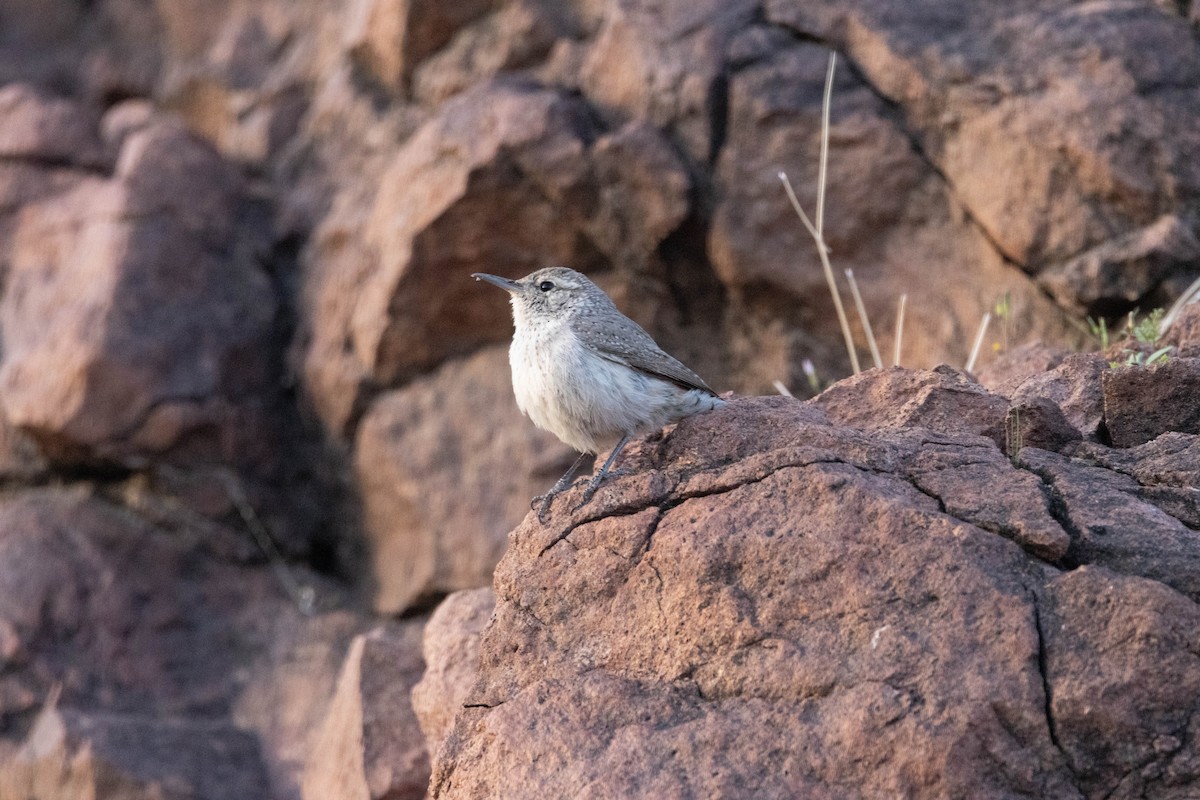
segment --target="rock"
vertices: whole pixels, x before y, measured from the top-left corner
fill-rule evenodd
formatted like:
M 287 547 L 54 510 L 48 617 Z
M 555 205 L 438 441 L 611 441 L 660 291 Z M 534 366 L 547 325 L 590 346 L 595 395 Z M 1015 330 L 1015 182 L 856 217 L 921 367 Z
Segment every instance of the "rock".
M 324 610 L 348 602 L 343 590 L 296 565 L 274 565 L 317 596 L 313 616 L 304 615 L 281 589 L 275 572 L 265 564 L 248 536 L 208 522 L 194 512 L 177 515 L 175 525 L 150 523 L 138 513 L 99 498 L 80 487 L 15 491 L 0 504 L 0 648 L 6 668 L 0 679 L 0 717 L 7 731 L 18 731 L 55 686 L 61 687 L 61 708 L 100 720 L 128 721 L 114 730 L 166 730 L 164 741 L 193 737 L 193 753 L 224 747 L 229 734 L 255 742 L 254 762 L 281 797 L 299 784 L 299 770 L 312 745 L 311 735 L 324 713 L 346 642 L 365 625 L 360 615 Z M 126 745 L 132 760 L 148 733 Z
M 1171 354 L 1176 357 L 1196 358 L 1200 356 L 1200 302 L 1193 301 L 1183 306 L 1177 319 L 1169 329 L 1163 332 L 1163 342 L 1172 345 L 1177 349 Z
M 1081 293 L 1072 302 L 1095 302 L 1089 313 L 1124 313 L 1128 296 L 1150 304 L 1162 278 L 1192 271 L 1190 250 L 1160 245 L 1159 226 L 1174 227 L 1173 216 L 1185 221 L 1194 214 L 1200 171 L 1191 155 L 1200 145 L 1200 55 L 1189 23 L 1150 4 L 1083 9 L 1067 2 L 1013 8 L 981 7 L 947 17 L 949 6 L 870 2 L 801 4 L 769 0 L 765 18 L 799 34 L 831 42 L 883 99 L 896 104 L 918 147 L 944 176 L 952 192 L 1000 251 L 1051 290 L 1057 286 Z M 1094 122 L 1085 128 L 1061 125 L 1065 114 L 1080 114 Z M 1061 154 L 1072 153 L 1067 167 Z
M 1113 444 L 1120 448 L 1146 443 L 1169 430 L 1200 435 L 1200 362 L 1200 358 L 1169 358 L 1166 362 L 1147 367 L 1143 366 L 1118 367 L 1103 372 L 1102 381 L 1105 421 Z
M 580 511 L 567 512 L 580 489 L 571 489 L 544 526 L 530 519 L 517 529 L 496 574 L 496 611 L 480 642 L 478 677 L 435 761 L 430 795 L 437 798 L 536 796 L 842 796 L 849 785 L 860 796 L 1098 796 L 1126 777 L 1132 788 L 1169 783 L 1179 797 L 1200 784 L 1196 744 L 1183 727 L 1194 714 L 1194 687 L 1169 676 L 1195 670 L 1194 645 L 1200 626 L 1193 603 L 1151 579 L 1118 576 L 1094 566 L 1068 573 L 960 516 L 960 510 L 920 489 L 924 476 L 948 473 L 950 498 L 968 485 L 981 492 L 1026 486 L 1040 497 L 1041 464 L 1032 473 L 1011 467 L 987 438 L 879 428 L 867 435 L 831 421 L 816 407 L 785 398 L 749 398 L 681 422 L 664 438 L 638 441 L 619 476 Z M 1110 473 L 1089 480 L 1094 493 L 1114 498 L 1125 484 Z M 1073 520 L 1079 499 L 1059 494 L 1046 508 Z M 1126 693 L 1110 713 L 1096 702 L 1110 692 Z M 1139 530 L 1171 530 L 1147 517 Z M 1143 542 L 1142 556 L 1154 553 L 1162 541 Z M 968 512 L 983 521 L 988 509 L 979 505 Z M 1055 470 L 1068 459 L 1046 453 Z M 1049 479 L 1058 491 L 1066 470 Z
M 1011 268 L 946 187 L 944 178 L 910 142 L 910 135 L 872 85 L 843 63 L 833 90 L 825 237 L 864 360 L 866 340 L 841 273 L 852 268 L 882 352 L 892 353 L 898 297 L 908 295 L 901 364 L 918 367 L 965 362 L 981 316 L 1007 293 L 1010 298 L 1011 328 L 1032 339 L 1061 342 L 1068 331 L 1060 315 L 1031 281 Z M 794 340 L 787 360 L 798 378 L 801 358 L 814 359 L 821 374 L 846 374 L 848 363 L 816 247 L 789 203 L 777 174 L 783 170 L 810 216 L 815 212 L 818 179 L 822 96 L 829 51 L 816 42 L 799 42 L 773 27 L 750 29 L 731 45 L 733 70 L 729 79 L 727 135 L 714 168 L 717 196 L 707 250 L 715 271 L 745 314 L 785 320 L 820 341 Z M 929 280 L 928 263 L 971 265 L 954 281 Z M 1002 335 L 997 321 L 993 341 Z
M 284 606 L 255 621 L 254 629 L 258 645 L 240 667 L 244 678 L 233 701 L 231 720 L 241 729 L 256 734 L 274 795 L 294 800 L 300 798 L 302 779 L 310 761 L 318 758 L 322 726 L 329 714 L 347 651 L 357 635 L 378 623 L 368 616 L 330 601 L 338 595 L 328 584 L 321 584 L 320 612 L 306 616 L 293 606 Z
M 923 492 L 937 499 L 945 512 L 958 519 L 1013 540 L 1033 554 L 1050 563 L 1059 562 L 1067 553 L 1072 539 L 1052 515 L 1049 501 L 1038 478 L 1027 472 L 1016 469 L 988 440 L 981 442 L 924 442 L 909 464 L 907 472 L 914 485 Z
M 1087 251 L 1066 261 L 1055 264 L 1043 273 L 1040 281 L 1055 298 L 1059 305 L 1082 316 L 1096 309 L 1122 309 L 1136 306 L 1149 287 L 1158 286 L 1178 270 L 1180 265 L 1200 261 L 1200 241 L 1187 222 L 1172 214 L 1163 217 L 1147 226 L 1106 241 Z
M 1131 476 L 1141 487 L 1137 494 L 1193 529 L 1200 529 L 1200 437 L 1178 433 L 1166 433 L 1147 443 L 1126 449 L 1112 449 L 1089 443 L 1073 449 L 1070 456 Z
M 23 745 L 14 755 L 0 760 L 0 789 L 6 797 L 35 797 L 41 800 L 75 800 L 86 797 L 144 800 L 213 800 L 230 797 L 267 797 L 269 786 L 255 737 L 224 723 L 154 719 L 150 717 L 86 713 L 48 706 L 40 713 Z
M 657 134 L 640 126 L 603 135 L 585 104 L 562 93 L 509 82 L 484 86 L 453 98 L 402 147 L 379 180 L 369 219 L 339 221 L 335 214 L 318 235 L 317 255 L 308 279 L 308 313 L 313 320 L 312 340 L 305 355 L 306 384 L 321 415 L 331 429 L 339 432 L 356 419 L 371 388 L 393 386 L 484 343 L 510 336 L 509 309 L 469 277 L 474 269 L 519 277 L 547 264 L 570 264 L 586 272 L 637 249 L 644 259 L 686 214 L 689 182 L 682 166 Z M 413 195 L 413 185 L 429 186 L 429 191 Z
M 492 0 L 473 0 L 448 4 L 430 0 L 356 0 L 349 10 L 347 28 L 344 35 L 350 56 L 357 66 L 384 86 L 392 90 L 405 89 L 416 65 L 446 44 L 460 27 L 483 14 L 493 5 Z
M 256 411 L 269 387 L 269 344 L 275 301 L 267 276 L 253 263 L 245 236 L 238 232 L 239 187 L 235 173 L 215 153 L 174 124 L 162 123 L 127 137 L 114 178 L 89 178 L 64 194 L 25 209 L 11 245 L 11 266 L 0 310 L 4 350 L 0 373 L 0 401 L 11 424 L 34 438 L 50 461 L 67 465 L 100 461 L 132 462 L 183 448 L 243 461 L 233 450 L 252 452 L 262 438 Z
M 450 591 L 486 585 L 507 543 L 507 532 L 529 512 L 530 498 L 547 490 L 576 456 L 550 434 L 539 431 L 516 409 L 506 351 L 496 346 L 460 362 L 449 363 L 435 374 L 379 398 L 360 424 L 355 451 L 355 466 L 364 508 L 364 526 L 369 539 L 376 609 L 383 613 L 398 613 L 426 597 Z
M 412 95 L 426 105 L 434 106 L 474 85 L 513 70 L 534 69 L 548 56 L 556 41 L 576 34 L 576 26 L 567 18 L 573 11 L 549 0 L 512 0 L 493 4 L 494 10 L 461 29 L 444 48 L 416 66 L 412 76 Z
M 97 134 L 97 120 L 94 114 L 84 107 L 68 100 L 48 97 L 32 86 L 21 84 L 10 84 L 0 88 L 0 113 L 5 120 L 4 130 L 0 132 L 0 158 L 7 160 L 24 160 L 45 166 L 68 166 L 89 170 L 101 170 L 111 166 L 111 160 Z
M 491 586 L 452 593 L 440 604 L 425 627 L 424 644 L 425 674 L 412 690 L 412 703 L 425 736 L 426 748 L 431 755 L 436 754 L 476 680 L 480 637 L 491 618 L 497 600 Z
M 1003 396 L 1010 396 L 1024 381 L 1056 368 L 1070 354 L 1065 349 L 1046 345 L 1040 342 L 1032 342 L 1010 350 L 984 365 L 978 372 L 977 376 L 979 383 L 990 391 Z
M 1033 375 L 1018 385 L 1016 389 L 1008 393 L 1015 404 L 1036 404 L 1045 398 L 1059 407 L 1068 422 L 1087 439 L 1098 440 L 1104 420 L 1103 396 L 1101 388 L 1101 376 L 1109 369 L 1107 361 L 1101 355 L 1080 353 L 1066 356 L 1058 365 L 1048 371 Z
M 1034 397 L 1030 400 L 1012 405 L 1006 415 L 1004 451 L 1016 459 L 1024 446 L 1059 452 L 1082 440 L 1082 435 L 1068 420 L 1057 404 L 1044 397 Z
M 1196 604 L 1154 581 L 1117 575 L 1101 568 L 1085 567 L 1056 578 L 1047 585 L 1048 600 L 1040 622 L 1045 635 L 1045 667 L 1050 711 L 1058 738 L 1081 789 L 1090 797 L 1181 797 L 1192 791 L 1200 777 L 1200 753 L 1194 735 L 1198 727 L 1193 708 L 1200 693 L 1200 660 L 1191 645 L 1200 626 L 1200 611 Z
M 1154 495 L 1145 493 L 1134 478 L 1077 460 L 1026 447 L 1020 454 L 1021 465 L 1039 475 L 1048 488 L 1056 515 L 1071 535 L 1072 541 L 1065 560 L 1072 565 L 1094 564 L 1124 574 L 1149 578 L 1167 585 L 1195 600 L 1200 598 L 1200 540 L 1192 529 L 1153 502 Z
M 335 694 L 305 774 L 303 797 L 309 800 L 324 800 L 328 798 L 368 798 L 372 800 L 419 800 L 424 797 L 429 775 L 429 757 L 408 695 L 423 669 L 420 652 L 421 624 L 408 623 L 400 626 L 378 628 L 355 639 L 347 654 Z
M 951 367 L 942 366 L 930 371 L 915 371 L 897 367 L 868 371 L 833 385 L 813 401 L 836 421 L 866 430 L 920 427 L 939 432 L 985 435 L 1003 445 L 1002 427 L 1008 404 L 1001 397 L 992 394 Z
M 709 164 L 719 151 L 721 130 L 712 120 L 723 115 L 724 57 L 730 38 L 754 16 L 756 4 L 747 0 L 690 2 L 675 0 L 671 2 L 608 2 L 599 31 L 583 62 L 580 78 L 583 90 L 594 104 L 624 119 L 644 119 L 659 128 L 669 129 L 683 143 L 692 162 Z

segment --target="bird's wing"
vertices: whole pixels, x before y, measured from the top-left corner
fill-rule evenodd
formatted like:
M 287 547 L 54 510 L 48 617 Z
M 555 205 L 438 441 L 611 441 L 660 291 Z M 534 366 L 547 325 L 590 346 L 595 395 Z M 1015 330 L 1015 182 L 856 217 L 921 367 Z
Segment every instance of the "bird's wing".
M 697 389 L 716 396 L 716 392 L 689 368 L 659 348 L 650 335 L 636 323 L 624 316 L 607 316 L 600 325 L 585 317 L 574 320 L 572 327 L 583 344 L 601 357 L 633 368 L 645 373 L 671 381 L 685 388 Z

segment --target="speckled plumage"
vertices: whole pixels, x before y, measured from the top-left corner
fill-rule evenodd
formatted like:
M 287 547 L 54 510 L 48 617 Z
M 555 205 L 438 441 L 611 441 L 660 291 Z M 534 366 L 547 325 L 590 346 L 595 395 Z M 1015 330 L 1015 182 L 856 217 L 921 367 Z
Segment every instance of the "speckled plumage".
M 696 374 L 660 348 L 643 329 L 617 309 L 608 296 L 585 276 L 566 267 L 543 269 L 516 281 L 485 274 L 475 275 L 510 292 L 515 329 L 509 356 L 518 407 L 538 426 L 582 453 L 597 453 L 613 445 L 618 446 L 589 486 L 585 503 L 629 436 L 652 431 L 690 415 L 720 407 L 725 402 Z M 550 491 L 547 499 L 563 487 L 571 472 Z

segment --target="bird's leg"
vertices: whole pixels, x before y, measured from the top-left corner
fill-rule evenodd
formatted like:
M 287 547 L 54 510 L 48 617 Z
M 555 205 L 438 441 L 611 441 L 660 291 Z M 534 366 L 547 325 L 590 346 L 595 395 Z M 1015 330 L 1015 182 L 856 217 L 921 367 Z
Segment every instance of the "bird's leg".
M 630 439 L 631 434 L 625 434 L 613 449 L 601 468 L 588 483 L 581 500 L 572 510 L 577 510 L 587 504 L 592 498 L 618 456 Z
M 582 462 L 588 457 L 589 453 L 582 453 L 573 463 L 566 472 L 551 488 L 546 494 L 532 498 L 531 509 L 539 503 L 537 511 L 539 522 L 544 524 L 545 516 L 554 497 L 569 486 L 572 478 Z

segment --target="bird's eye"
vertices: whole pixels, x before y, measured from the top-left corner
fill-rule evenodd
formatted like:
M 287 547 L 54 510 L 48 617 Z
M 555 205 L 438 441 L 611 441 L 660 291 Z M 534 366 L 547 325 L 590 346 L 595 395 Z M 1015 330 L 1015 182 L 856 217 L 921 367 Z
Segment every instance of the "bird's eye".
M 541 282 L 537 287 L 543 292 L 548 292 L 554 288 L 555 288 L 555 284 L 548 280 Z

